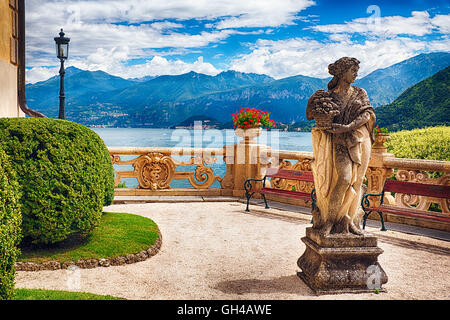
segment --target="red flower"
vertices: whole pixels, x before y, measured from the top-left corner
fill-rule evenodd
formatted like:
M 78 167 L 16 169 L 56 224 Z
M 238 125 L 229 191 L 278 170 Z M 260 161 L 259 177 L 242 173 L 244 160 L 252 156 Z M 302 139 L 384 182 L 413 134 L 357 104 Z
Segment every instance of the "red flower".
M 242 128 L 246 129 L 247 128 L 255 127 L 260 124 L 262 127 L 271 127 L 275 126 L 275 122 L 269 118 L 269 112 L 265 112 L 260 109 L 253 108 L 247 107 L 242 107 L 239 112 L 233 113 L 232 116 L 234 124 L 237 128 Z

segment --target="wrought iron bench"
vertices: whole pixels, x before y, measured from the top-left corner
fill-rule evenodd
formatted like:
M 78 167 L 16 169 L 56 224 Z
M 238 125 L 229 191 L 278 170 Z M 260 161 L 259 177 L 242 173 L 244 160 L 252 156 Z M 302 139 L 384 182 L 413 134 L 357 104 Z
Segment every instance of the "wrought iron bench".
M 398 181 L 387 179 L 384 186 L 382 193 L 378 194 L 365 194 L 362 199 L 361 203 L 364 211 L 363 222 L 363 230 L 365 227 L 367 218 L 372 212 L 376 212 L 379 214 L 382 226 L 381 231 L 386 231 L 384 223 L 383 212 L 396 215 L 416 217 L 437 221 L 450 222 L 450 216 L 441 214 L 436 212 L 430 213 L 432 212 L 412 208 L 400 207 L 388 205 L 383 203 L 385 192 L 390 192 L 414 195 L 450 199 L 450 186 L 418 183 L 412 182 Z M 381 197 L 380 205 L 376 207 L 371 207 L 370 204 L 369 197 Z
M 306 200 L 311 200 L 314 206 L 316 200 L 315 189 L 312 190 L 311 193 L 278 189 L 266 187 L 267 180 L 268 178 L 275 179 L 284 179 L 308 182 L 314 183 L 312 171 L 301 171 L 287 170 L 275 168 L 268 168 L 263 179 L 247 179 L 244 183 L 244 188 L 246 192 L 247 203 L 246 212 L 249 212 L 249 202 L 252 196 L 256 193 L 261 194 L 264 200 L 265 208 L 269 209 L 265 194 L 266 195 L 274 195 L 284 197 Z M 257 188 L 256 182 L 262 182 L 262 188 Z

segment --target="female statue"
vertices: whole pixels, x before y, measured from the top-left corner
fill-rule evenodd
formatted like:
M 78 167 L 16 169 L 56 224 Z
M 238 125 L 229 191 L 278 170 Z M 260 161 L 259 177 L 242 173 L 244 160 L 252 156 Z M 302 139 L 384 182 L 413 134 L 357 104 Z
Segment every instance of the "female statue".
M 355 81 L 359 68 L 359 61 L 354 58 L 344 57 L 329 65 L 329 73 L 334 76 L 328 85 L 328 91 L 319 90 L 309 99 L 306 112 L 308 120 L 315 119 L 317 125 L 312 132 L 312 136 L 314 159 L 312 165 L 317 198 L 316 205 L 313 209 L 314 228 L 319 230 L 324 235 L 339 233 L 350 233 L 362 235 L 359 222 L 361 212 L 360 203 L 362 195 L 362 182 L 369 163 L 374 136 L 373 131 L 376 119 L 374 110 L 371 106 L 366 90 L 350 85 Z

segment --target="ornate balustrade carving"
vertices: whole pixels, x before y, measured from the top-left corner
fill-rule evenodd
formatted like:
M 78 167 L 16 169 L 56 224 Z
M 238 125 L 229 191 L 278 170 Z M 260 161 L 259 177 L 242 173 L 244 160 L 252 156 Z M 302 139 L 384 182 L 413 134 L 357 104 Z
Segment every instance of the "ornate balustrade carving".
M 174 148 L 110 148 L 110 153 L 113 164 L 118 165 L 133 165 L 133 171 L 124 171 L 116 170 L 115 185 L 117 187 L 123 178 L 136 178 L 139 184 L 138 188 L 142 189 L 157 190 L 161 190 L 170 189 L 170 183 L 175 179 L 186 179 L 194 189 L 208 189 L 217 181 L 222 184 L 223 178 L 219 176 L 215 176 L 212 168 L 207 166 L 217 162 L 217 157 L 223 154 L 223 149 L 194 149 L 188 148 L 184 149 Z M 176 161 L 172 156 L 188 156 L 191 158 L 186 162 Z M 122 161 L 119 155 L 135 155 L 138 157 L 131 160 Z M 189 167 L 195 165 L 195 171 L 175 171 L 179 167 Z
M 439 205 L 443 213 L 447 214 L 450 213 L 449 208 L 449 201 L 445 199 L 436 198 L 398 193 L 394 195 L 395 206 L 415 208 L 422 210 L 429 210 L 430 206 L 434 203 Z M 421 171 L 417 170 L 411 170 L 399 169 L 395 175 L 397 180 L 401 181 L 405 181 L 423 183 L 441 185 L 450 185 L 450 174 L 445 174 L 438 178 L 431 178 L 428 172 Z
M 415 159 L 406 159 L 391 157 L 387 157 L 383 162 L 385 166 L 398 169 L 396 173 L 396 179 L 402 181 L 407 181 L 443 185 L 450 185 L 450 162 L 448 161 L 425 160 Z M 415 207 L 422 210 L 428 210 L 433 202 L 439 205 L 443 213 L 447 214 L 450 213 L 448 200 L 428 197 L 422 197 L 413 195 L 395 194 L 394 199 L 394 203 L 398 206 Z M 430 172 L 440 172 L 444 174 L 438 178 L 430 178 Z

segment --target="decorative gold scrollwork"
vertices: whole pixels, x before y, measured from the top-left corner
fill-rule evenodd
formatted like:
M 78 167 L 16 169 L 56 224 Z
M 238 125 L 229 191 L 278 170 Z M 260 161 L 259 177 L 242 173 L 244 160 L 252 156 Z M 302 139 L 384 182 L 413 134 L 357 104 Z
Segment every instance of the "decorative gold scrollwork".
M 204 155 L 197 155 L 192 157 L 189 162 L 180 162 L 174 161 L 175 167 L 181 167 L 192 166 L 196 165 L 195 171 L 175 171 L 173 179 L 187 179 L 192 186 L 196 189 L 207 189 L 213 184 L 217 181 L 222 182 L 222 178 L 214 176 L 213 170 L 205 165 L 210 165 L 216 162 L 217 158 L 212 156 Z
M 216 162 L 217 158 L 210 156 L 201 156 L 197 155 L 196 157 L 192 158 L 190 163 L 184 164 L 178 164 L 181 165 L 188 165 L 197 164 L 196 168 L 194 172 L 188 172 L 189 176 L 187 178 L 191 185 L 196 189 L 207 189 L 216 181 L 222 182 L 222 177 L 215 177 L 212 169 L 205 165 L 210 165 Z
M 216 180 L 212 169 L 207 167 L 203 165 L 198 165 L 195 170 L 194 175 L 190 175 L 188 179 L 192 186 L 197 189 L 206 189 L 210 187 Z
M 139 183 L 139 188 L 155 190 L 164 189 L 170 189 L 170 184 L 174 176 L 176 166 L 174 162 L 170 157 L 160 153 L 151 153 L 139 157 L 133 164 L 134 168 L 137 173 L 137 179 Z
M 116 171 L 115 186 L 117 187 L 123 178 L 137 178 L 140 189 L 160 190 L 165 189 L 170 189 L 170 183 L 175 179 L 187 179 L 192 186 L 196 189 L 207 189 L 217 181 L 222 183 L 223 179 L 218 176 L 214 176 L 213 169 L 206 166 L 216 162 L 218 158 L 208 155 L 199 154 L 193 157 L 187 162 L 179 162 L 170 157 L 170 155 L 157 152 L 152 152 L 131 160 L 122 161 L 119 156 L 111 155 L 111 160 L 113 164 L 122 165 L 133 165 L 134 171 Z M 185 167 L 187 166 L 196 166 L 195 171 L 176 171 L 176 167 Z
M 112 155 L 111 156 L 111 160 L 113 165 L 116 164 L 118 164 L 121 160 L 120 156 Z

